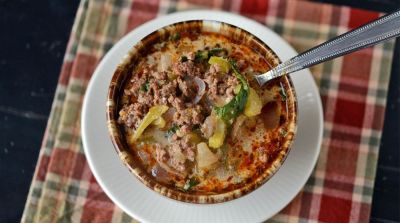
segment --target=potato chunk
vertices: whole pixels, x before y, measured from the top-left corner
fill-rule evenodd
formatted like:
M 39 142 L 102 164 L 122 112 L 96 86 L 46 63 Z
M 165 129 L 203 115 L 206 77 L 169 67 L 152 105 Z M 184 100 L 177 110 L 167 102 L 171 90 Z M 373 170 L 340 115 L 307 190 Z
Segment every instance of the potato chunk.
M 196 159 L 198 168 L 202 169 L 205 168 L 209 167 L 218 161 L 218 157 L 212 152 L 210 150 L 206 143 L 202 142 L 198 144 L 197 145 L 197 154 Z

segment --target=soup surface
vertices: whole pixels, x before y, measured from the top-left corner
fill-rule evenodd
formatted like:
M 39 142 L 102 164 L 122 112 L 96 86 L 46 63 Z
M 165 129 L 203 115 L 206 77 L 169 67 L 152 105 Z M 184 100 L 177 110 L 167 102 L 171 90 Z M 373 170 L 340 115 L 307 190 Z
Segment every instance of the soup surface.
M 139 157 L 142 168 L 160 184 L 192 194 L 215 194 L 239 188 L 258 177 L 267 170 L 277 158 L 287 134 L 288 124 L 287 103 L 283 83 L 280 79 L 274 80 L 260 88 L 252 75 L 265 72 L 270 69 L 268 61 L 255 51 L 220 34 L 202 32 L 204 33 L 176 33 L 167 40 L 154 44 L 134 65 L 128 80 L 126 80 L 119 103 L 119 114 L 118 123 L 122 128 L 131 151 Z

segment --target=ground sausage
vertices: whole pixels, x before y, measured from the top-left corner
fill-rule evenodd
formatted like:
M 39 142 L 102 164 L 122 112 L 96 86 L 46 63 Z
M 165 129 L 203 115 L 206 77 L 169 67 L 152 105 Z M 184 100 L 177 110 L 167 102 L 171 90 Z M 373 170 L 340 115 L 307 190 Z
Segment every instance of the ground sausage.
M 139 125 L 151 107 L 155 105 L 166 105 L 170 108 L 168 113 L 165 117 L 169 124 L 169 128 L 174 125 L 179 127 L 177 131 L 169 140 L 172 140 L 171 145 L 164 148 L 157 146 L 155 150 L 155 158 L 161 167 L 167 171 L 183 175 L 187 174 L 188 162 L 195 162 L 196 150 L 196 145 L 187 137 L 196 129 L 200 130 L 202 135 L 208 138 L 212 132 L 205 130 L 209 129 L 204 127 L 205 117 L 210 115 L 212 108 L 217 105 L 214 103 L 217 99 L 227 101 L 234 97 L 234 89 L 239 83 L 236 77 L 231 73 L 222 73 L 218 64 L 209 65 L 206 63 L 199 63 L 195 61 L 195 53 L 187 53 L 185 60 L 181 60 L 171 65 L 171 69 L 164 71 L 157 70 L 154 66 L 138 66 L 141 70 L 134 71 L 129 84 L 129 88 L 124 88 L 124 93 L 128 99 L 126 104 L 122 104 L 119 113 L 119 123 L 123 124 L 134 131 Z M 203 96 L 201 100 L 194 102 L 194 99 L 198 93 L 198 86 L 194 80 L 194 76 L 201 79 L 206 83 L 207 94 Z

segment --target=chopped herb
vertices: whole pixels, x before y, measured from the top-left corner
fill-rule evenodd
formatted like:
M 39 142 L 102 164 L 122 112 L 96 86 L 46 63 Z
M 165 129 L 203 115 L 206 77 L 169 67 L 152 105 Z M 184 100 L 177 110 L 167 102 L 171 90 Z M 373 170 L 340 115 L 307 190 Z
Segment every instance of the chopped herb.
M 280 129 L 280 133 L 281 137 L 286 137 L 288 132 L 284 129 Z
M 181 62 L 185 62 L 189 60 L 188 59 L 187 56 L 182 56 L 181 58 Z
M 219 54 L 221 52 L 225 51 L 225 49 L 223 48 L 214 48 L 208 51 L 209 56 L 213 56 Z
M 227 50 L 223 48 L 214 48 L 210 50 L 198 50 L 195 54 L 195 61 L 200 62 L 204 60 L 207 60 L 212 56 L 218 55 L 221 51 L 222 52 Z
M 183 188 L 184 191 L 188 191 L 192 189 L 192 187 L 193 187 L 199 184 L 200 182 L 195 178 L 193 177 L 188 180 L 186 182 Z
M 169 38 L 174 41 L 175 41 L 179 40 L 181 36 L 180 37 L 180 33 L 176 33 L 174 34 Z
M 195 61 L 201 62 L 202 61 L 208 59 L 209 55 L 208 56 L 208 51 L 206 51 L 198 50 L 195 54 Z
M 174 124 L 170 129 L 169 128 L 165 134 L 165 137 L 168 138 L 169 138 L 179 130 L 179 126 Z
M 235 61 L 231 60 L 229 60 L 229 62 L 234 73 L 241 83 L 242 87 L 240 89 L 238 93 L 230 102 L 225 105 L 221 107 L 215 107 L 216 114 L 226 122 L 230 124 L 233 122 L 234 118 L 235 118 L 242 113 L 246 104 L 249 92 L 249 88 L 248 84 L 246 80 L 238 70 Z
M 282 101 L 286 101 L 287 100 L 287 96 L 283 85 L 280 81 L 280 85 L 281 89 L 280 87 L 280 93 L 282 100 Z
M 150 88 L 149 83 L 149 81 L 146 81 L 145 83 L 140 86 L 140 91 L 147 92 L 148 92 L 149 88 Z

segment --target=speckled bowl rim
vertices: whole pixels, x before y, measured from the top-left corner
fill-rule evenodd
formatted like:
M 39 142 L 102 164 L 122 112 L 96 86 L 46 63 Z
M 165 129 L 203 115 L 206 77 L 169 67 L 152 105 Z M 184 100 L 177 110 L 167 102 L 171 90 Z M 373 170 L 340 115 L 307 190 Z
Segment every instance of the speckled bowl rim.
M 288 113 L 290 122 L 287 136 L 280 153 L 268 169 L 256 179 L 240 188 L 218 194 L 202 195 L 185 193 L 179 190 L 170 188 L 159 183 L 150 176 L 147 172 L 142 169 L 140 162 L 136 162 L 138 158 L 129 152 L 125 137 L 117 121 L 118 117 L 118 104 L 120 95 L 125 81 L 130 74 L 124 73 L 136 58 L 143 47 L 150 44 L 158 38 L 167 36 L 177 30 L 185 30 L 188 28 L 199 28 L 203 31 L 208 31 L 225 34 L 233 38 L 245 37 L 246 41 L 241 40 L 261 50 L 274 66 L 282 62 L 273 50 L 257 37 L 245 30 L 223 22 L 212 20 L 190 20 L 188 21 L 174 23 L 156 30 L 145 37 L 131 48 L 117 67 L 111 80 L 107 96 L 106 111 L 107 123 L 108 131 L 115 149 L 125 166 L 146 186 L 162 195 L 179 201 L 202 204 L 225 202 L 245 195 L 253 191 L 261 186 L 271 178 L 281 167 L 290 151 L 294 141 L 297 129 L 297 102 L 295 90 L 292 82 L 289 76 L 283 77 L 285 90 L 287 95 Z

